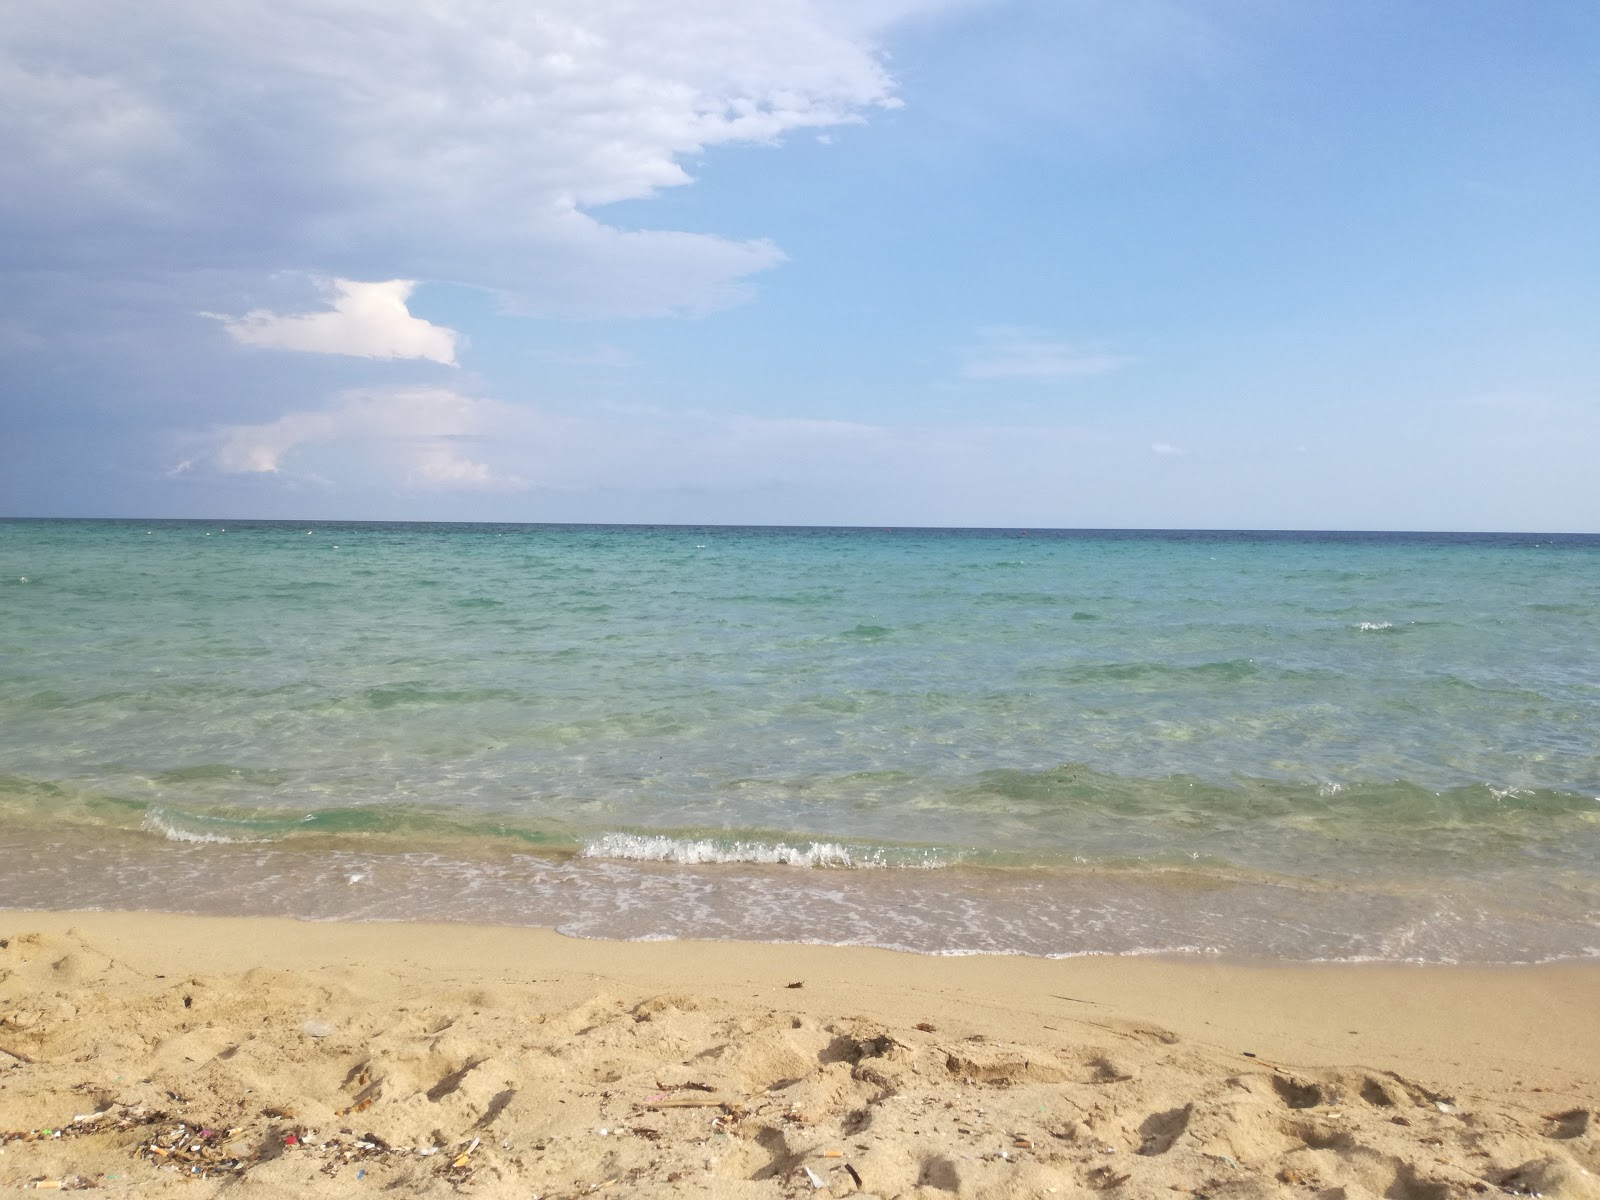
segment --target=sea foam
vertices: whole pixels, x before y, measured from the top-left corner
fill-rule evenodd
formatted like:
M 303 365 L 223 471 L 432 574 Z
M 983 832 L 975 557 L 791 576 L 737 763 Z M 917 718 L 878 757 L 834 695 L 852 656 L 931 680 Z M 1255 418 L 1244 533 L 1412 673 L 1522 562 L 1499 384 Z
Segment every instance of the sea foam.
M 835 842 L 790 843 L 706 838 L 676 838 L 671 836 L 612 832 L 587 839 L 580 853 L 584 857 L 685 864 L 755 864 L 821 868 L 869 869 L 901 867 L 928 869 L 955 865 L 960 856 L 943 852 L 854 847 Z
M 152 808 L 146 811 L 141 827 L 147 832 L 158 834 L 170 841 L 200 844 L 233 844 L 254 839 L 237 838 L 210 832 L 197 832 L 183 828 L 174 821 L 169 814 L 159 808 Z

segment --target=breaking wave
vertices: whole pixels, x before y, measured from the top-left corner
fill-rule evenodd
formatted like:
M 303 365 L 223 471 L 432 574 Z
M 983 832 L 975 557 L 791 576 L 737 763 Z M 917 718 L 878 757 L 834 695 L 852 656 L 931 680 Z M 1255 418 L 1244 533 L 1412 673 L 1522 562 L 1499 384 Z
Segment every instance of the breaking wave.
M 870 869 L 936 869 L 957 865 L 964 856 L 950 851 L 901 847 L 853 846 L 838 842 L 773 842 L 737 839 L 691 838 L 612 832 L 587 839 L 580 852 L 581 857 L 690 865 L 743 863 L 818 868 Z
M 205 819 L 185 815 L 190 822 L 202 825 L 199 829 L 184 827 L 180 818 L 159 807 L 152 807 L 146 811 L 141 826 L 147 832 L 160 835 L 169 841 L 197 844 L 236 844 L 264 840 L 258 837 L 240 836 L 221 833 L 204 827 Z

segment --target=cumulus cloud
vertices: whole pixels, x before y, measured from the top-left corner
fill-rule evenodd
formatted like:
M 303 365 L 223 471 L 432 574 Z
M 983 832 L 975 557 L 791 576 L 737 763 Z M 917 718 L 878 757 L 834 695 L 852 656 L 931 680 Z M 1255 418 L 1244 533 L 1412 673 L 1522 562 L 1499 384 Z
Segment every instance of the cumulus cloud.
M 171 469 L 174 476 L 207 471 L 235 475 L 280 475 L 293 471 L 293 459 L 316 447 L 334 447 L 340 464 L 366 474 L 375 473 L 403 486 L 447 490 L 517 489 L 525 485 L 519 476 L 494 471 L 488 464 L 472 459 L 466 448 L 506 421 L 503 406 L 438 387 L 392 390 L 361 390 L 344 393 L 327 409 L 293 411 L 266 423 L 217 426 L 184 439 L 184 457 Z
M 717 145 L 776 142 L 791 132 L 839 125 L 896 102 L 871 38 L 881 25 L 942 0 L 889 0 L 860 7 L 824 0 L 685 0 L 662 6 L 627 0 L 236 0 L 223 6 L 207 0 L 57 0 L 10 7 L 0 38 L 0 225 L 34 267 L 308 269 L 349 278 L 413 277 L 469 283 L 499 290 L 524 312 L 646 314 L 713 308 L 740 298 L 745 277 L 782 260 L 767 241 L 609 226 L 591 210 L 690 181 L 684 162 Z
M 1008 326 L 979 329 L 976 344 L 969 349 L 961 373 L 968 379 L 1028 379 L 1046 381 L 1107 373 L 1126 365 L 1126 359 L 1063 342 L 1036 330 Z
M 332 308 L 325 312 L 285 315 L 257 309 L 235 318 L 212 314 L 239 344 L 279 349 L 380 359 L 424 359 L 455 366 L 456 332 L 411 315 L 407 303 L 416 281 L 361 282 L 336 278 L 325 284 Z

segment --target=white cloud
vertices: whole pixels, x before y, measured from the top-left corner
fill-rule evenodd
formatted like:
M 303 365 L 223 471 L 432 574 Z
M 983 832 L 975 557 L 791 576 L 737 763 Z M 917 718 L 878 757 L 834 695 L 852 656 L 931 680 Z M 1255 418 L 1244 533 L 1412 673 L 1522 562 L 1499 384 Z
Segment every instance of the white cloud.
M 381 359 L 425 359 L 454 366 L 458 333 L 412 315 L 406 305 L 416 281 L 361 282 L 337 278 L 324 284 L 332 306 L 330 311 L 291 315 L 255 310 L 236 318 L 206 314 L 220 319 L 228 333 L 240 344 L 270 348 Z
M 253 476 L 291 488 L 313 481 L 340 491 L 538 491 L 547 495 L 770 493 L 790 489 L 903 497 L 909 487 L 941 495 L 954 477 L 978 488 L 1021 489 L 1030 494 L 1061 473 L 1063 458 L 1092 435 L 1070 428 L 887 425 L 839 420 L 618 408 L 578 416 L 468 396 L 443 388 L 344 392 L 323 409 L 303 409 L 260 424 L 218 426 L 185 438 L 174 474 Z
M 432 445 L 419 451 L 416 464 L 409 478 L 410 483 L 447 489 L 479 489 L 493 486 L 499 482 L 486 464 L 474 461 L 447 445 Z M 521 486 L 519 482 L 511 486 Z
M 366 390 L 343 393 L 329 409 L 293 411 L 273 421 L 259 424 L 218 426 L 185 439 L 185 457 L 172 469 L 175 476 L 205 469 L 232 475 L 292 475 L 290 460 L 319 447 L 332 448 L 336 468 L 353 466 L 403 486 L 446 490 L 519 489 L 525 482 L 516 475 L 499 472 L 469 456 L 463 448 L 505 422 L 504 406 L 441 388 L 414 388 L 398 390 Z
M 1150 451 L 1159 456 L 1169 457 L 1185 455 L 1186 451 L 1172 444 L 1164 442 L 1151 443 Z
M 712 308 L 741 298 L 744 278 L 782 260 L 770 242 L 607 226 L 589 210 L 690 182 L 684 162 L 717 145 L 776 142 L 790 132 L 836 126 L 897 102 L 871 40 L 887 21 L 943 6 L 942 0 L 889 0 L 860 7 L 826 0 L 679 0 L 667 5 L 618 0 L 272 0 L 167 0 L 151 5 L 112 0 L 54 0 L 46 5 L 9 5 L 0 39 L 0 231 L 64 260 L 74 246 L 92 252 L 71 265 L 93 270 L 293 267 L 353 278 L 413 277 L 475 284 L 500 291 L 528 313 L 644 314 Z
M 978 331 L 978 342 L 969 351 L 961 372 L 968 379 L 1014 379 L 1057 380 L 1106 373 L 1126 365 L 1126 359 L 1060 341 L 1038 331 L 1020 327 L 989 327 Z

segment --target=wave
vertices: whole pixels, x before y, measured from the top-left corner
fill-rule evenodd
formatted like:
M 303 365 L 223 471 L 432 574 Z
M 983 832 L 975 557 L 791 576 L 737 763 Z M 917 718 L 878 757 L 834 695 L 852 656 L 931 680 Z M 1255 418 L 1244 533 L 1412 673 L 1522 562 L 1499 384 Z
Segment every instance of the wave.
M 427 707 L 494 702 L 517 701 L 524 699 L 521 694 L 511 689 L 491 687 L 439 688 L 423 682 L 408 680 L 387 685 L 368 688 L 358 693 L 357 701 L 375 710 L 383 710 L 402 707 Z
M 270 838 L 243 836 L 237 831 L 226 833 L 204 827 L 205 818 L 186 814 L 176 815 L 158 807 L 151 807 L 146 811 L 141 826 L 144 831 L 158 835 L 169 841 L 194 844 L 230 845 L 271 840 Z M 185 821 L 202 826 L 198 829 L 185 827 Z
M 1043 591 L 1014 592 L 986 591 L 977 594 L 973 599 L 975 604 L 987 606 L 1067 606 L 1081 602 L 1082 598 L 1063 593 Z
M 290 773 L 282 770 L 247 767 L 228 764 L 207 763 L 155 771 L 151 776 L 152 781 L 160 784 L 173 785 L 219 783 L 236 783 L 263 789 L 277 787 L 290 780 Z
M 747 604 L 775 604 L 805 606 L 836 604 L 846 596 L 844 588 L 827 588 L 788 594 L 778 593 L 742 593 L 715 598 L 730 603 Z
M 1083 663 L 1061 666 L 1040 666 L 1027 669 L 1024 674 L 1029 678 L 1063 684 L 1133 683 L 1151 681 L 1208 685 L 1246 680 L 1263 674 L 1267 669 L 1249 658 L 1199 663 L 1170 663 L 1142 661 Z M 1291 674 L 1310 674 L 1275 668 L 1274 673 Z
M 804 785 L 872 798 L 871 815 L 814 832 L 774 825 L 719 826 L 701 822 L 641 821 L 607 827 L 542 813 L 435 803 L 331 805 L 217 803 L 176 793 L 185 785 L 168 780 L 169 796 L 118 796 L 74 785 L 0 776 L 0 819 L 10 832 L 45 831 L 112 842 L 153 837 L 197 846 L 274 845 L 286 849 L 448 853 L 491 862 L 526 854 L 555 862 L 584 858 L 680 865 L 739 864 L 845 870 L 1118 870 L 1150 875 L 1177 869 L 1230 879 L 1236 873 L 1340 878 L 1468 872 L 1534 861 L 1550 887 L 1592 872 L 1600 850 L 1600 803 L 1593 790 L 1553 790 L 1516 779 L 1439 788 L 1403 780 L 1211 781 L 1189 776 L 1126 777 L 1067 762 L 1051 768 L 989 770 L 920 785 L 915 773 L 865 773 L 806 780 L 744 780 L 775 797 Z M 172 771 L 241 800 L 255 783 L 264 794 L 280 793 L 275 776 L 235 779 L 225 764 L 206 764 Z M 894 811 L 914 840 L 896 838 Z
M 838 842 L 785 842 L 610 832 L 585 840 L 580 857 L 691 865 L 740 863 L 818 868 L 869 869 L 937 869 L 957 865 L 964 856 L 955 852 L 907 847 L 853 846 Z
M 862 623 L 842 632 L 839 636 L 864 641 L 875 641 L 882 640 L 890 636 L 894 632 L 891 628 L 882 626 Z

